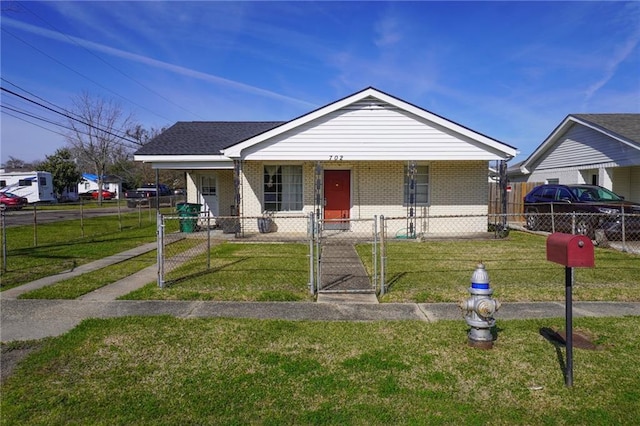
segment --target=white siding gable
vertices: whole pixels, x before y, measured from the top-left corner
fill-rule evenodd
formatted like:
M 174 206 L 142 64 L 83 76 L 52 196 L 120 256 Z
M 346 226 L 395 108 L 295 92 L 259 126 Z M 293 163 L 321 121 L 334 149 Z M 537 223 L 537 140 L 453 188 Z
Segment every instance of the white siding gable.
M 574 124 L 561 138 L 560 142 L 556 143 L 547 153 L 540 158 L 540 162 L 532 167 L 536 170 L 542 170 L 569 167 L 576 167 L 588 165 L 606 164 L 610 166 L 625 166 L 635 164 L 640 164 L 640 150 L 634 148 L 597 131 L 579 124 Z
M 504 159 L 504 154 L 474 139 L 395 106 L 372 97 L 368 97 L 357 102 L 350 104 L 246 148 L 242 152 L 242 157 L 247 160 L 279 161 L 284 160 L 314 161 L 331 160 L 494 160 Z

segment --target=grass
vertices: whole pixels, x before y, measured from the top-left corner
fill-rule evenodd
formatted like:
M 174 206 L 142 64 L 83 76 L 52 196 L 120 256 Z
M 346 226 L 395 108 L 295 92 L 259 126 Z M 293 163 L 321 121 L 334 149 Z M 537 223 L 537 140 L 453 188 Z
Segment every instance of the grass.
M 168 317 L 124 318 L 86 321 L 66 335 L 43 342 L 42 348 L 31 354 L 2 386 L 2 424 L 153 424 L 162 425 L 185 424 L 500 424 L 635 424 L 640 416 L 640 358 L 634 355 L 640 351 L 640 317 L 575 319 L 575 327 L 593 336 L 603 350 L 596 351 L 574 350 L 574 388 L 565 387 L 559 361 L 560 351 L 539 334 L 543 327 L 561 328 L 562 319 L 499 321 L 498 339 L 492 351 L 475 350 L 466 345 L 466 326 L 463 321 L 362 323 L 215 319 L 180 319 Z
M 387 244 L 387 291 L 380 302 L 456 302 L 467 295 L 471 274 L 479 261 L 484 262 L 491 279 L 494 296 L 504 302 L 523 301 L 564 301 L 564 267 L 546 261 L 546 237 L 519 232 L 512 232 L 507 239 L 474 241 L 395 241 Z M 124 297 L 128 299 L 191 300 L 289 301 L 311 300 L 308 287 L 308 248 L 306 244 L 250 243 L 226 242 L 213 247 L 210 258 L 211 268 L 207 270 L 207 254 L 190 254 L 180 259 L 180 253 L 193 247 L 192 240 L 189 246 L 180 248 L 183 243 L 167 246 L 166 257 L 181 264 L 167 274 L 167 287 L 160 290 L 154 282 Z M 27 267 L 11 270 L 3 277 L 3 289 L 121 251 L 155 239 L 155 224 L 147 222 L 144 228 L 132 226 L 122 231 L 89 238 L 55 243 L 41 247 L 13 250 L 10 255 L 11 262 L 24 261 Z M 575 268 L 574 300 L 640 301 L 640 256 L 596 247 L 596 267 L 588 269 Z M 74 298 L 101 286 L 114 282 L 151 264 L 151 259 L 140 258 L 127 263 L 111 266 L 103 271 L 83 276 L 22 296 L 32 298 Z M 76 224 L 61 222 L 48 229 L 53 238 L 63 238 Z M 371 246 L 364 244 L 356 247 L 370 274 L 372 269 Z M 100 229 L 117 226 L 117 218 L 96 218 L 104 223 Z M 178 221 L 169 221 L 167 232 L 177 232 Z M 137 215 L 133 214 L 137 225 Z
M 22 299 L 75 299 L 81 296 L 104 286 L 118 281 L 136 273 L 143 269 L 156 264 L 157 260 L 157 250 L 152 251 L 101 269 L 83 274 L 69 279 L 63 280 L 51 285 L 22 294 L 17 298 Z M 164 247 L 169 251 L 173 245 L 179 246 L 178 251 L 186 251 L 203 242 L 193 239 L 185 239 Z
M 104 286 L 118 281 L 156 263 L 157 259 L 156 250 L 149 252 L 111 266 L 87 273 L 35 290 L 20 295 L 18 299 L 75 299 L 81 296 Z
M 484 262 L 491 279 L 494 296 L 502 301 L 561 301 L 565 298 L 564 267 L 546 261 L 546 237 L 513 231 L 507 240 L 403 242 L 395 242 L 387 244 L 387 281 L 390 285 L 387 294 L 380 298 L 382 302 L 456 302 L 467 296 L 471 275 L 479 261 Z M 303 244 L 253 244 L 228 242 L 213 248 L 211 255 L 211 270 L 206 270 L 206 255 L 198 256 L 169 274 L 169 280 L 174 280 L 165 290 L 151 284 L 136 292 L 126 296 L 127 299 L 230 300 L 256 301 L 267 300 L 308 300 L 308 268 L 307 247 Z M 640 301 L 640 258 L 636 255 L 596 247 L 596 269 L 575 269 L 574 300 Z M 356 247 L 371 275 L 371 245 L 365 244 Z
M 458 301 L 470 285 L 470 278 L 478 262 L 483 262 L 490 277 L 495 297 L 503 301 L 551 301 L 564 300 L 564 266 L 546 261 L 546 237 L 520 232 L 511 232 L 508 238 L 503 240 L 461 241 L 394 242 L 386 245 L 387 255 L 386 275 L 389 286 L 388 293 L 380 300 L 384 302 L 447 302 Z M 595 248 L 595 268 L 574 268 L 575 278 L 573 293 L 575 300 L 639 301 L 640 297 L 640 256 L 608 249 Z M 371 274 L 371 245 L 362 245 L 357 247 L 361 258 Z
M 37 237 L 38 245 L 34 247 L 34 230 L 32 225 L 6 228 L 7 254 L 6 272 L 2 273 L 0 289 L 4 290 L 47 276 L 59 273 L 89 262 L 133 248 L 142 244 L 155 241 L 156 237 L 155 215 L 152 219 L 145 215 L 139 217 L 137 213 L 122 214 L 122 223 L 117 216 L 107 216 L 84 219 L 83 224 L 85 237 L 83 238 L 79 220 L 62 221 L 53 223 L 39 224 L 37 228 Z
M 168 284 L 163 290 L 151 283 L 139 290 L 129 294 L 124 298 L 139 300 L 145 299 L 166 300 L 209 300 L 266 301 L 294 301 L 311 300 L 308 287 L 308 248 L 306 244 L 271 244 L 223 243 L 211 248 L 211 269 L 206 269 L 207 253 L 196 256 L 166 275 Z

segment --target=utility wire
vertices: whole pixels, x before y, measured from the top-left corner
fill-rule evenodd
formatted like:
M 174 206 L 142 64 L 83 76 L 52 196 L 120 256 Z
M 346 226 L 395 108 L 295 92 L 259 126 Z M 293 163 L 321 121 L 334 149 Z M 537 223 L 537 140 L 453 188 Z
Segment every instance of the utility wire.
M 197 114 L 185 108 L 139 81 L 113 65 L 95 53 L 85 47 L 79 43 L 73 38 L 62 32 L 57 28 L 24 5 L 23 2 L 18 2 L 20 6 L 39 19 L 51 28 L 84 50 L 104 63 L 108 66 L 145 89 L 166 101 L 188 113 L 201 119 L 204 120 L 204 118 Z
M 40 125 L 31 121 L 25 119 L 14 114 L 4 111 L 6 109 L 31 118 L 38 120 L 72 131 L 88 136 L 90 136 L 90 134 L 84 131 L 70 127 L 55 121 L 47 119 L 43 117 L 9 106 L 5 103 L 1 105 L 3 110 L 2 112 L 17 119 L 49 131 L 56 134 L 60 135 L 66 138 L 68 135 L 51 129 Z M 113 142 L 117 144 L 127 148 L 133 149 L 137 149 L 140 145 L 129 145 L 122 142 L 115 141 Z
M 88 136 L 92 136 L 90 134 L 84 131 L 78 129 L 74 129 L 57 122 L 17 109 L 10 107 L 5 106 L 7 105 L 2 105 L 3 111 L 2 112 L 10 116 L 27 123 L 67 138 L 69 134 L 62 133 L 23 118 L 3 110 L 8 109 L 15 112 L 56 126 Z M 118 141 L 114 141 L 115 144 L 128 148 L 133 149 L 137 149 L 140 145 L 129 145 Z
M 3 104 L 2 108 L 3 108 L 3 113 L 10 116 L 27 123 L 32 125 L 43 129 L 59 135 L 65 137 L 67 136 L 64 134 L 38 124 L 25 119 L 14 114 L 12 114 L 4 110 L 6 108 Z
M 77 115 L 72 112 L 49 101 L 23 88 L 8 80 L 3 77 L 0 77 L 0 81 L 1 80 L 22 91 L 41 101 L 50 105 L 53 107 L 63 111 L 68 114 Z
M 113 136 L 133 144 L 139 145 L 140 144 L 136 141 L 114 133 L 108 130 L 104 129 L 80 119 L 74 117 L 65 112 L 61 112 L 54 109 L 43 104 L 28 98 L 4 87 L 0 87 L 1 90 L 27 101 L 72 120 L 80 123 L 90 128 L 95 129 L 111 136 Z
M 50 55 L 21 38 L 10 31 L 3 27 L 1 29 L 5 32 L 47 57 L 53 61 L 66 68 L 76 74 L 98 86 L 107 91 L 120 98 L 165 120 L 172 121 L 169 118 L 161 115 L 140 104 L 125 97 L 112 90 L 87 76 L 75 70 L 69 66 Z

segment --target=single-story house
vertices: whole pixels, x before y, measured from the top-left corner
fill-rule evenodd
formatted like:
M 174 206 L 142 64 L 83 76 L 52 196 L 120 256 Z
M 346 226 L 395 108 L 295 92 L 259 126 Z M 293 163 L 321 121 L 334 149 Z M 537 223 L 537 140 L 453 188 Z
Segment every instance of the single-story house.
M 560 124 L 520 166 L 521 171 L 529 182 L 539 182 L 569 184 L 597 184 L 613 191 L 632 201 L 640 202 L 640 114 L 570 114 Z
M 239 215 L 251 217 L 272 211 L 278 217 L 307 215 L 312 211 L 325 220 L 335 220 L 348 230 L 350 219 L 371 219 L 375 214 L 390 217 L 404 217 L 412 206 L 415 215 L 486 215 L 488 210 L 488 162 L 508 160 L 516 155 L 515 148 L 388 94 L 370 87 L 291 120 L 282 122 L 178 122 L 135 152 L 135 160 L 150 163 L 154 169 L 185 169 L 187 177 L 187 202 L 203 204 L 205 210 L 216 216 Z M 462 221 L 467 232 L 487 231 L 487 217 Z M 445 232 L 446 228 L 431 224 L 424 232 Z
M 103 176 L 102 182 L 103 190 L 107 190 L 116 194 L 115 199 L 120 199 L 122 192 L 122 180 L 119 176 L 109 175 L 107 176 Z M 82 173 L 82 180 L 78 184 L 78 194 L 82 194 L 92 190 L 98 190 L 98 177 L 96 174 L 86 173 Z

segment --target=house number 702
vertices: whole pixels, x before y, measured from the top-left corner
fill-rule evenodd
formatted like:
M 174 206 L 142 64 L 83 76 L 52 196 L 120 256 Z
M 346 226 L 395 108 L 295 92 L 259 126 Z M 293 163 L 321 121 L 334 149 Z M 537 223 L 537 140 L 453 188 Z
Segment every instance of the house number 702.
M 330 161 L 339 161 L 343 160 L 343 155 L 330 155 L 329 158 Z

